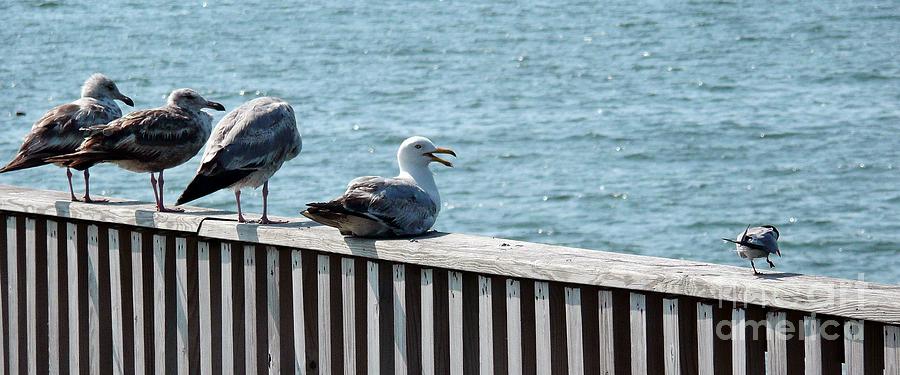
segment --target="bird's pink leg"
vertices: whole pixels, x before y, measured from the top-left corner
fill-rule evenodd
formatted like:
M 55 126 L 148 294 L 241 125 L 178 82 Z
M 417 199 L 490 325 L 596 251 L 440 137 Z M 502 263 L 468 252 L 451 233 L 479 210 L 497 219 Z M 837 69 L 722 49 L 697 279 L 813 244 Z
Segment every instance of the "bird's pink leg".
M 241 194 L 240 190 L 236 190 L 234 193 L 236 201 L 237 206 L 238 218 L 238 222 L 241 223 L 245 223 L 246 221 L 244 217 L 242 215 L 241 203 L 240 198 Z
M 263 206 L 263 211 L 262 216 L 259 221 L 260 224 L 280 224 L 287 223 L 287 221 L 279 220 L 272 220 L 268 219 L 267 214 L 267 207 L 268 185 L 268 181 L 266 181 L 263 186 L 262 192 Z
M 70 169 L 67 166 L 66 171 L 68 182 L 70 193 L 70 197 L 71 201 L 75 202 L 79 201 L 75 196 L 72 181 L 72 175 L 73 175 Z
M 155 201 L 157 208 L 157 210 L 159 210 L 160 204 L 159 196 L 157 186 L 157 181 L 155 177 L 154 173 L 150 172 L 150 180 L 154 195 Z
M 89 169 L 85 169 L 83 173 L 84 175 L 85 187 L 85 191 L 83 199 L 85 203 L 99 203 L 106 202 L 109 200 L 103 199 L 92 199 L 89 194 L 89 180 L 90 176 Z
M 184 212 L 184 209 L 178 208 L 166 208 L 164 205 L 164 177 L 162 169 L 159 173 L 159 177 L 158 181 L 159 187 L 159 199 L 157 209 L 160 212 Z

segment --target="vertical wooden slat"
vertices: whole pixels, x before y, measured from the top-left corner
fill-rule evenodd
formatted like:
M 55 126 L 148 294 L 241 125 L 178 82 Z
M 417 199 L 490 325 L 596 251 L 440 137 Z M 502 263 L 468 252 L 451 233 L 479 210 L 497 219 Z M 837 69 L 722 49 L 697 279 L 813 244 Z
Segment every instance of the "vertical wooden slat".
M 599 341 L 600 353 L 590 353 L 590 355 L 595 355 L 599 354 L 599 363 L 601 374 L 615 374 L 615 351 L 614 330 L 613 307 L 613 295 L 611 291 L 607 290 L 600 290 L 598 293 L 598 317 Z
M 520 305 L 522 362 L 522 373 L 528 375 L 537 374 L 537 367 L 536 330 L 535 289 L 535 281 L 527 279 L 520 279 Z
M 66 223 L 66 229 L 67 247 L 66 251 L 67 263 L 67 272 L 68 280 L 64 280 L 68 285 L 67 289 L 68 293 L 68 331 L 69 368 L 71 372 L 75 372 L 80 368 L 79 343 L 79 304 L 78 293 L 79 289 L 78 280 L 78 268 L 79 258 L 77 248 L 77 228 L 75 224 L 71 223 Z M 10 359 L 15 358 L 10 351 Z M 11 326 L 13 317 L 11 313 L 10 318 Z
M 803 337 L 803 318 L 805 314 L 799 311 L 786 311 L 785 318 L 786 361 L 787 365 L 787 375 L 800 375 L 804 374 L 805 360 L 805 352 Z
M 331 352 L 331 372 L 335 374 L 340 374 L 344 373 L 344 365 L 345 357 L 344 346 L 343 307 L 342 268 L 342 259 L 338 256 L 328 256 L 329 270 L 330 307 L 331 315 L 329 328 L 331 340 L 330 346 Z
M 818 375 L 822 374 L 822 359 L 820 325 L 818 319 L 814 316 L 805 316 L 803 322 L 803 327 L 805 355 L 806 360 L 805 367 L 805 375 Z
M 734 375 L 741 375 L 746 374 L 746 316 L 745 309 L 741 308 L 733 308 L 732 313 L 732 371 Z
M 394 342 L 394 356 L 395 374 L 404 375 L 407 373 L 407 351 L 406 328 L 406 321 L 405 317 L 406 313 L 405 282 L 405 267 L 401 264 L 396 264 L 392 266 L 393 320 Z
M 549 287 L 548 296 L 550 324 L 550 343 L 551 373 L 555 375 L 564 375 L 569 373 L 568 365 L 567 342 L 565 295 L 565 287 L 560 283 L 548 283 Z
M 479 373 L 479 341 L 481 336 L 479 331 L 478 290 L 478 275 L 471 273 L 462 273 L 462 335 L 463 375 L 474 375 Z
M 522 358 L 521 302 L 521 283 L 517 280 L 510 278 L 506 280 L 506 299 L 507 315 L 506 319 L 508 340 L 508 369 L 510 375 L 519 375 L 523 373 L 522 364 Z
M 131 244 L 131 261 L 132 265 L 131 269 L 132 303 L 132 310 L 133 316 L 129 317 L 130 323 L 133 324 L 133 349 L 134 367 L 132 370 L 137 374 L 146 374 L 146 368 L 145 351 L 144 312 L 145 306 L 144 302 L 143 275 L 143 263 L 144 251 L 142 248 L 142 235 L 138 232 L 131 232 L 130 238 Z
M 246 373 L 253 373 L 257 372 L 257 346 L 256 325 L 257 321 L 256 274 L 256 250 L 254 245 L 245 245 L 243 249 L 244 292 L 244 353 Z
M 8 277 L 7 285 L 8 295 L 8 308 L 9 314 L 8 327 L 9 337 L 7 338 L 9 347 L 9 368 L 10 374 L 20 374 L 19 336 L 25 332 L 20 332 L 21 328 L 18 321 L 19 309 L 19 292 L 18 277 L 19 273 L 18 268 L 17 233 L 17 218 L 11 215 L 7 220 L 7 263 L 8 269 L 7 273 Z M 21 348 L 21 350 L 26 350 L 26 348 Z M 71 273 L 74 275 L 78 273 Z
M 7 255 L 0 252 L 0 374 L 5 375 L 8 371 L 6 358 L 8 357 L 8 341 L 9 335 L 7 322 L 9 318 L 9 311 L 7 307 L 8 303 L 8 278 Z M 4 246 L 4 251 L 8 254 L 10 248 L 7 242 L 6 231 L 5 229 L 0 232 L 0 241 Z M 5 222 L 6 220 L 4 215 L 0 215 L 0 220 Z
M 163 319 L 165 315 L 165 283 L 166 263 L 165 259 L 166 253 L 166 237 L 154 234 L 153 239 L 153 260 L 154 268 L 153 283 L 154 289 L 153 294 L 154 344 L 155 348 L 154 353 L 154 365 L 155 373 L 160 374 L 165 373 L 165 325 Z
M 463 375 L 463 362 L 464 358 L 463 349 L 463 314 L 462 277 L 462 273 L 450 271 L 448 275 L 449 320 L 450 326 L 450 375 Z
M 379 305 L 380 313 L 379 317 L 380 365 L 380 373 L 392 373 L 395 371 L 394 356 L 394 338 L 393 323 L 394 319 L 393 300 L 393 275 L 392 265 L 387 262 L 381 262 L 378 269 L 379 277 Z
M 508 340 L 507 311 L 507 278 L 500 276 L 491 277 L 491 302 L 493 349 L 493 360 L 494 373 L 499 374 L 509 374 L 509 356 L 510 348 Z M 520 350 L 520 345 L 516 342 L 516 349 Z
M 292 285 L 293 325 L 294 351 L 294 366 L 296 373 L 302 374 L 306 374 L 306 356 L 304 324 L 304 318 L 303 289 L 302 284 L 303 280 L 302 259 L 300 251 L 296 250 L 291 250 L 291 277 Z
M 320 372 L 322 367 L 329 364 L 319 364 L 320 357 L 319 353 L 320 349 L 320 345 L 325 345 L 319 342 L 319 319 L 318 315 L 319 303 L 319 264 L 316 253 L 309 251 L 305 251 L 301 253 L 302 260 L 301 265 L 303 269 L 302 277 L 304 318 L 305 356 L 306 368 L 309 374 L 314 374 Z
M 266 290 L 267 294 L 267 302 L 268 312 L 267 316 L 268 324 L 268 373 L 277 374 L 281 373 L 281 365 L 280 361 L 281 357 L 280 348 L 281 344 L 280 329 L 280 293 L 278 279 L 280 271 L 279 268 L 279 252 L 275 247 L 269 246 L 266 249 L 267 259 L 266 268 L 267 286 Z
M 379 284 L 378 263 L 369 261 L 367 264 L 367 275 L 368 279 L 367 292 L 367 324 L 367 350 L 368 354 L 367 367 L 370 374 L 378 374 L 380 370 L 380 347 L 379 324 L 380 320 L 379 297 Z
M 581 292 L 580 288 L 573 288 L 565 287 L 566 320 L 565 318 L 567 332 L 567 349 L 569 374 L 584 374 L 585 370 L 584 365 L 584 358 L 582 324 L 581 305 Z
M 630 298 L 631 358 L 631 362 L 632 374 L 647 374 L 646 314 L 646 298 L 643 294 L 631 293 Z
M 714 373 L 719 374 L 725 374 L 732 372 L 732 339 L 731 335 L 732 327 L 731 325 L 733 317 L 732 304 L 720 300 L 713 306 L 713 343 Z
M 766 331 L 764 326 L 766 319 L 766 312 L 762 307 L 754 305 L 747 305 L 746 310 L 747 332 L 745 337 L 747 342 L 746 353 L 746 360 L 747 366 L 746 373 L 749 375 L 765 375 L 766 369 Z
M 884 337 L 884 374 L 900 374 L 900 326 L 885 326 L 883 331 Z
M 319 374 L 331 374 L 331 346 L 330 325 L 331 325 L 329 275 L 330 271 L 329 262 L 329 256 L 320 254 L 317 258 L 318 265 L 317 269 L 318 291 L 318 314 L 319 368 Z
M 679 324 L 679 304 L 677 299 L 671 299 L 667 298 L 663 300 L 663 328 L 664 354 L 665 374 L 681 374 Z M 685 348 L 687 351 L 691 348 Z
M 184 238 L 176 238 L 175 244 L 176 299 L 176 318 L 177 330 L 176 337 L 177 342 L 176 353 L 178 374 L 188 374 L 189 368 L 188 356 L 189 352 L 188 341 L 189 336 L 188 327 L 187 298 L 187 240 Z
M 863 343 L 864 359 L 864 373 L 868 374 L 872 373 L 879 374 L 883 373 L 884 363 L 884 329 L 885 325 L 883 323 L 874 321 L 866 321 L 864 325 Z
M 60 366 L 59 343 L 60 338 L 59 325 L 60 314 L 59 293 L 59 229 L 57 222 L 48 220 L 46 222 L 47 240 L 47 260 L 48 270 L 47 274 L 48 316 L 48 346 L 49 372 L 53 374 L 60 373 Z M 0 372 L 2 372 L 3 366 L 3 359 L 0 359 Z
M 99 237 L 98 228 L 95 224 L 87 226 L 88 260 L 88 293 L 89 297 L 88 301 L 89 311 L 89 343 L 90 373 L 97 374 L 100 370 L 100 309 L 98 277 L 99 277 Z
M 112 349 L 113 359 L 113 371 L 116 373 L 124 373 L 124 366 L 123 362 L 124 354 L 123 324 L 122 307 L 122 292 L 121 273 L 120 269 L 121 263 L 121 249 L 118 230 L 108 230 L 109 258 L 109 270 L 111 299 L 112 337 L 113 345 Z
M 716 322 L 713 319 L 713 306 L 702 302 L 697 302 L 697 332 L 698 354 L 698 370 L 700 375 L 714 375 L 714 335 Z
M 536 368 L 537 374 L 550 374 L 552 370 L 550 322 L 549 282 L 535 282 L 535 326 Z
M 301 371 L 295 367 L 295 360 L 293 328 L 294 320 L 293 292 L 292 287 L 293 282 L 292 277 L 293 266 L 292 268 L 291 250 L 285 249 L 278 249 L 278 274 L 277 276 L 279 288 L 278 294 L 279 306 L 279 313 L 280 321 L 278 325 L 280 346 L 278 350 L 280 354 L 279 364 L 281 367 L 281 372 L 287 374 L 297 374 Z
M 847 320 L 844 325 L 844 342 L 846 370 L 846 375 L 864 375 L 864 351 L 863 347 L 864 341 L 864 321 L 860 320 Z
M 478 278 L 478 303 L 479 355 L 479 373 L 485 375 L 494 374 L 493 357 L 493 340 L 494 336 L 493 329 L 492 297 L 491 278 L 479 275 Z
M 368 293 L 367 261 L 362 258 L 358 258 L 353 261 L 354 267 L 354 292 L 355 290 L 354 303 L 356 321 L 354 325 L 356 334 L 356 370 L 356 374 L 363 375 L 369 373 L 367 351 L 368 342 L 366 336 L 369 323 L 367 319 Z
M 405 311 L 406 339 L 407 373 L 412 374 L 422 374 L 422 347 L 421 349 L 422 337 L 421 282 L 421 267 L 408 263 L 405 267 Z
M 267 290 L 267 286 L 269 282 L 268 273 L 268 255 L 267 250 L 263 245 L 254 246 L 255 258 L 255 295 L 256 321 L 253 328 L 256 339 L 256 364 L 255 373 L 265 373 L 269 371 L 269 366 L 271 359 L 269 355 L 269 325 L 268 316 L 270 312 L 268 308 L 269 302 Z
M 767 313 L 767 320 L 766 324 L 767 336 L 768 359 L 767 364 L 767 374 L 782 375 L 787 375 L 787 356 L 786 333 L 786 314 L 782 311 L 772 311 Z
M 212 374 L 212 320 L 211 307 L 212 305 L 210 285 L 210 246 L 208 242 L 198 242 L 198 271 L 199 291 L 200 331 L 200 369 L 202 374 Z
M 434 274 L 433 269 L 421 269 L 421 314 L 422 324 L 421 329 L 422 371 L 423 375 L 435 375 L 434 328 L 434 316 L 433 312 L 435 307 L 434 302 Z
M 234 308 L 232 300 L 233 296 L 233 271 L 234 263 L 232 257 L 231 244 L 223 242 L 221 245 L 221 281 L 222 299 L 221 303 L 222 325 L 222 368 L 224 372 L 229 373 L 234 372 L 234 358 L 236 354 L 234 350 L 234 333 L 233 310 Z
M 612 295 L 613 301 L 612 305 L 613 313 L 613 333 L 614 347 L 617 348 L 614 352 L 615 359 L 614 360 L 615 374 L 619 375 L 632 374 L 631 357 L 631 349 L 632 345 L 631 338 L 631 293 L 626 290 L 613 290 Z
M 355 324 L 356 320 L 355 295 L 355 283 L 354 260 L 350 258 L 341 258 L 341 285 L 343 293 L 341 294 L 343 312 L 342 316 L 344 357 L 344 372 L 349 375 L 356 374 L 356 337 Z
M 36 354 L 37 356 L 37 319 L 35 318 L 37 314 L 36 303 L 36 245 L 37 241 L 35 228 L 36 224 L 35 220 L 31 218 L 26 218 L 25 223 L 26 236 L 25 253 L 25 277 L 26 283 L 25 287 L 27 319 L 25 322 L 27 343 L 27 368 L 29 374 L 35 374 L 37 367 Z

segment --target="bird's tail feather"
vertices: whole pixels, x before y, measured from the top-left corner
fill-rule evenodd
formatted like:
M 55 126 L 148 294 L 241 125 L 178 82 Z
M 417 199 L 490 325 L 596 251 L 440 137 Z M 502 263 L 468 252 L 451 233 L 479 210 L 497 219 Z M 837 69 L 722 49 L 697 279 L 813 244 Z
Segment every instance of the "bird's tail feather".
M 0 173 L 4 173 L 19 170 L 31 168 L 48 164 L 48 162 L 44 160 L 44 156 L 30 156 L 18 155 L 17 157 L 2 168 L 0 168 Z
M 77 170 L 85 170 L 99 163 L 107 161 L 118 160 L 109 153 L 102 151 L 80 151 L 74 153 L 46 158 L 44 161 L 50 163 L 58 163 Z
M 336 208 L 337 205 L 331 205 L 328 203 L 308 203 L 308 209 L 300 213 L 309 219 L 324 225 L 337 228 L 341 228 L 341 219 L 347 215 L 337 210 L 333 210 L 330 208 Z
M 197 174 L 177 200 L 175 205 L 181 205 L 200 198 L 222 189 L 229 187 L 239 181 L 253 172 L 249 170 L 231 170 L 209 175 L 201 174 Z

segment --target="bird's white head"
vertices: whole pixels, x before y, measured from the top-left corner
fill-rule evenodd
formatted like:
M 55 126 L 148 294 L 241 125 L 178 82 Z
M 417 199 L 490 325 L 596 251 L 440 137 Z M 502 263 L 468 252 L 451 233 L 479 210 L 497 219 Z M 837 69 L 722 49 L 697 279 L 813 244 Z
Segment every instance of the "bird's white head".
M 210 101 L 202 97 L 199 93 L 192 89 L 186 88 L 174 90 L 168 97 L 167 102 L 168 105 L 194 111 L 198 111 L 204 108 L 214 109 L 220 111 L 224 111 L 225 109 L 223 105 L 217 102 Z
M 88 78 L 83 84 L 81 92 L 81 97 L 88 97 L 96 99 L 117 99 L 130 106 L 134 106 L 133 100 L 127 96 L 123 95 L 119 90 L 115 82 L 106 76 L 100 73 L 95 73 Z
M 437 162 L 452 168 L 452 163 L 437 156 L 434 154 L 448 154 L 456 156 L 455 152 L 450 149 L 435 146 L 432 141 L 427 138 L 419 136 L 415 136 L 407 139 L 401 144 L 397 152 L 397 156 L 401 171 L 410 171 L 425 167 L 432 162 Z

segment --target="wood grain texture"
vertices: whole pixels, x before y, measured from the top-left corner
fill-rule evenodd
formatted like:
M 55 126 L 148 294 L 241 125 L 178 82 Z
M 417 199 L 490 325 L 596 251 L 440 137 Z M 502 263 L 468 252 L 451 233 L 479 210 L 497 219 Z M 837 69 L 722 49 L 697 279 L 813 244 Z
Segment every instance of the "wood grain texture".
M 178 374 L 185 375 L 189 372 L 189 353 L 188 340 L 189 336 L 188 327 L 187 288 L 187 239 L 179 237 L 175 239 L 176 291 L 176 308 L 177 342 L 176 353 Z
M 303 279 L 302 259 L 300 250 L 291 250 L 291 275 L 293 316 L 294 362 L 293 366 L 296 373 L 303 374 L 307 373 L 304 321 L 305 312 L 304 308 L 303 289 L 302 285 Z
M 747 342 L 746 333 L 747 329 L 746 318 L 746 310 L 742 308 L 733 308 L 732 313 L 732 371 L 734 375 L 742 375 L 746 374 L 747 365 L 746 358 Z
M 95 205 L 68 202 L 67 193 L 35 190 L 0 185 L 0 211 L 31 213 L 60 217 L 197 233 L 201 236 L 213 239 L 254 242 L 268 245 L 310 249 L 318 251 L 478 273 L 608 287 L 730 301 L 896 324 L 900 323 L 900 286 L 802 275 L 779 279 L 777 283 L 754 277 L 743 267 L 720 266 L 704 263 L 580 249 L 458 234 L 434 234 L 409 241 L 404 239 L 376 241 L 367 239 L 345 238 L 335 231 L 302 219 L 294 219 L 291 224 L 274 226 L 240 225 L 233 221 L 234 213 L 190 207 L 191 215 L 158 213 L 149 204 L 112 200 L 118 204 Z
M 341 293 L 343 314 L 342 313 L 343 339 L 343 349 L 344 373 L 348 375 L 356 374 L 356 342 L 357 336 L 355 328 L 356 318 L 356 314 L 355 297 L 356 293 L 355 286 L 355 261 L 351 258 L 341 258 L 341 286 L 343 293 Z
M 522 341 L 521 296 L 521 284 L 518 280 L 512 279 L 506 279 L 506 304 L 507 314 L 506 318 L 508 341 L 508 370 L 510 375 L 518 375 L 523 374 L 522 363 L 523 363 L 522 350 Z
M 37 256 L 36 249 L 37 240 L 36 235 L 36 221 L 32 218 L 25 218 L 26 239 L 25 250 L 25 278 L 26 282 L 24 288 L 26 304 L 25 309 L 27 313 L 27 318 L 24 325 L 26 329 L 27 355 L 27 363 L 26 367 L 29 374 L 36 374 L 37 366 L 36 355 L 37 357 L 37 308 L 36 303 L 37 299 L 36 294 L 36 260 Z
M 366 334 L 367 340 L 367 367 L 370 374 L 377 374 L 380 370 L 380 331 L 379 280 L 378 263 L 369 261 L 366 268 L 368 281 L 366 293 L 367 293 L 367 308 L 366 312 L 367 320 L 367 330 Z
M 330 298 L 331 298 L 329 285 L 330 273 L 330 264 L 328 256 L 324 255 L 318 255 L 317 260 L 318 300 L 318 331 L 319 353 L 318 361 L 320 374 L 332 374 L 331 357 L 331 321 Z
M 8 324 L 7 322 L 9 318 L 8 301 L 7 295 L 9 291 L 8 286 L 8 276 L 7 258 L 10 248 L 7 243 L 6 228 L 0 231 L 0 243 L 3 247 L 3 251 L 0 254 L 0 374 L 5 375 L 8 371 L 7 363 L 8 353 Z M 0 216 L 0 222 L 6 223 L 6 216 Z
M 99 275 L 100 271 L 99 264 L 99 230 L 97 225 L 89 225 L 87 228 L 87 240 L 88 280 L 87 286 L 88 290 L 89 324 L 89 343 L 90 373 L 95 374 L 100 372 L 100 308 Z
M 198 243 L 198 270 L 199 292 L 200 344 L 200 370 L 202 374 L 212 374 L 212 317 L 211 308 L 212 304 L 210 272 L 210 243 L 202 241 Z
M 422 364 L 422 375 L 435 375 L 435 353 L 434 349 L 435 341 L 434 331 L 435 327 L 434 322 L 434 310 L 435 306 L 434 301 L 434 269 L 422 269 L 420 282 L 421 302 L 421 342 Z
M 865 371 L 864 360 L 864 333 L 864 322 L 857 320 L 847 320 L 844 325 L 844 343 L 845 353 L 846 375 L 864 375 Z
M 767 313 L 767 321 L 766 325 L 767 335 L 767 350 L 768 354 L 767 367 L 767 374 L 774 375 L 787 375 L 788 370 L 787 359 L 787 345 L 786 341 L 787 329 L 786 313 L 782 311 L 772 311 Z
M 69 369 L 73 372 L 80 368 L 80 357 L 78 354 L 79 343 L 80 339 L 78 330 L 79 326 L 78 321 L 79 314 L 78 283 L 78 265 L 80 258 L 77 249 L 77 228 L 75 224 L 71 223 L 66 223 L 66 242 L 67 272 L 69 285 L 67 289 L 68 295 L 67 304 L 68 302 L 68 348 L 70 353 L 68 357 L 69 364 Z M 12 374 L 12 358 L 16 358 L 12 355 L 12 346 L 10 343 L 10 368 Z M 13 317 L 10 313 L 10 325 L 12 328 Z M 12 332 L 10 332 L 10 338 L 12 338 Z M 10 283 L 14 282 L 10 279 Z
M 266 276 L 267 284 L 266 288 L 267 304 L 267 327 L 268 341 L 267 345 L 268 361 L 267 369 L 270 373 L 277 374 L 281 373 L 281 356 L 280 349 L 281 345 L 280 324 L 281 319 L 279 301 L 280 301 L 279 276 L 279 251 L 274 247 L 266 247 Z
M 47 255 L 46 253 L 48 269 L 47 271 L 48 319 L 48 354 L 49 364 L 48 371 L 53 374 L 60 373 L 60 355 L 59 351 L 60 337 L 59 324 L 62 311 L 60 307 L 59 298 L 60 294 L 59 289 L 59 261 L 60 243 L 59 239 L 60 235 L 59 226 L 57 222 L 48 220 L 46 223 L 47 239 Z M 0 369 L 3 369 L 3 359 L 0 359 Z M 0 334 L 2 334 L 2 323 L 0 323 Z M 2 306 L 0 306 L 0 311 L 2 311 Z M 0 317 L 2 317 L 2 312 L 0 312 Z M 1 352 L 0 357 L 4 357 Z
M 632 374 L 637 375 L 647 375 L 647 347 L 646 296 L 642 294 L 634 293 L 630 293 L 630 315 L 631 349 L 631 364 Z
M 111 295 L 112 341 L 113 340 L 112 354 L 113 372 L 118 373 L 124 373 L 124 356 L 123 319 L 122 293 L 121 256 L 121 250 L 119 234 L 119 230 L 108 230 L 109 257 L 109 272 Z M 130 238 L 126 238 L 125 241 L 130 241 Z
M 716 323 L 713 319 L 713 306 L 705 303 L 697 302 L 697 323 L 698 363 L 698 373 L 701 375 L 714 375 L 714 328 Z
M 580 288 L 565 287 L 565 304 L 566 340 L 568 369 L 568 373 L 579 375 L 585 373 L 584 360 L 582 321 L 581 307 L 582 301 Z
M 491 278 L 480 275 L 477 276 L 478 288 L 478 338 L 479 354 L 478 358 L 479 366 L 479 374 L 486 375 L 494 374 L 494 355 L 493 350 L 494 346 L 492 297 Z
M 126 324 L 132 324 L 133 344 L 133 357 L 135 374 L 144 374 L 147 372 L 146 367 L 145 351 L 144 310 L 146 307 L 144 303 L 144 283 L 143 262 L 145 251 L 142 247 L 143 238 L 141 232 L 130 232 L 130 238 L 131 244 L 130 248 L 131 270 L 132 316 L 127 317 Z M 146 250 L 148 253 L 151 249 Z
M 884 374 L 900 374 L 900 326 L 884 326 Z
M 257 260 L 256 255 L 256 247 L 252 245 L 245 245 L 243 249 L 244 303 L 244 353 L 246 373 L 253 373 L 257 372 L 257 346 L 256 323 L 258 318 L 257 314 L 256 281 Z
M 613 307 L 613 295 L 611 291 L 607 290 L 598 290 L 598 313 L 599 353 L 590 353 L 590 355 L 599 355 L 599 367 L 602 374 L 615 374 L 615 353 L 614 330 Z
M 463 375 L 464 364 L 463 329 L 463 276 L 460 272 L 448 272 L 448 289 L 449 311 L 450 375 Z
M 677 299 L 671 298 L 667 298 L 663 300 L 663 319 L 664 365 L 665 374 L 669 375 L 681 373 L 680 351 L 679 320 L 679 304 Z M 690 350 L 690 348 L 685 348 L 685 350 Z
M 392 271 L 393 317 L 393 329 L 394 345 L 393 350 L 395 370 L 395 374 L 402 375 L 407 374 L 407 351 L 406 328 L 406 301 L 405 286 L 406 278 L 405 267 L 395 263 L 392 267 Z
M 221 247 L 221 288 L 222 292 L 221 296 L 222 330 L 221 342 L 222 352 L 222 368 L 224 372 L 233 373 L 235 368 L 234 359 L 236 355 L 234 348 L 234 312 L 233 295 L 234 291 L 233 280 L 233 268 L 241 266 L 240 262 L 235 266 L 230 243 L 222 242 Z
M 552 374 L 552 351 L 550 313 L 550 287 L 548 282 L 534 282 L 534 310 L 535 328 L 536 370 L 537 374 Z
M 166 237 L 154 234 L 153 239 L 153 284 L 154 288 L 153 293 L 153 319 L 154 335 L 154 371 L 159 373 L 165 371 L 165 326 L 164 322 L 165 312 L 165 283 L 166 263 L 165 259 L 166 253 Z

